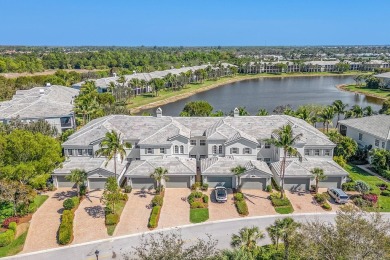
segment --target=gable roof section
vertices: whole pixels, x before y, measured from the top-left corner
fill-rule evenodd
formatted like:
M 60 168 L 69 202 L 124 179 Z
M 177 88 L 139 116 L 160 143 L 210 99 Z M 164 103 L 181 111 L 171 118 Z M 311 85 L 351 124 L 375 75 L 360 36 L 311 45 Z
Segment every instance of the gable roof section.
M 301 162 L 297 161 L 286 161 L 286 167 L 285 176 L 289 176 L 293 177 L 294 176 L 298 177 L 302 176 L 313 177 L 313 174 L 310 172 L 315 168 L 319 168 L 323 169 L 325 176 L 346 176 L 349 174 L 334 161 L 324 160 L 315 160 L 305 160 Z M 271 163 L 271 167 L 275 170 L 276 174 L 280 176 L 282 168 L 281 169 L 282 161 Z
M 355 118 L 343 120 L 340 120 L 339 123 L 340 124 L 347 126 L 372 135 L 382 139 L 389 140 L 390 140 L 390 115 L 374 115 L 372 116 L 359 118 Z

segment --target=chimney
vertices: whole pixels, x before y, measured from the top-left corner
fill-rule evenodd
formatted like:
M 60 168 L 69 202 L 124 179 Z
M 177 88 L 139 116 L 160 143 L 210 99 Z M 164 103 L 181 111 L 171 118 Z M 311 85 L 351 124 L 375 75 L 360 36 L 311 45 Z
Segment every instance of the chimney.
M 238 117 L 239 115 L 239 109 L 236 107 L 234 110 L 234 117 Z
M 156 116 L 158 117 L 162 117 L 162 109 L 159 107 L 156 111 Z
M 44 95 L 45 91 L 44 89 L 39 89 L 39 91 L 40 95 Z
M 50 87 L 51 85 L 51 83 L 46 83 L 46 87 Z

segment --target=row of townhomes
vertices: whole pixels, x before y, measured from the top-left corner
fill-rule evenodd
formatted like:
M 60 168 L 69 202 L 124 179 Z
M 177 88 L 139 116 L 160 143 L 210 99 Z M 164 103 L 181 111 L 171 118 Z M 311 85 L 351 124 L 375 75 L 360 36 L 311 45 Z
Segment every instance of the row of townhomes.
M 37 87 L 27 90 L 17 90 L 12 99 L 8 101 L 0 102 L 0 122 L 5 124 L 18 117 L 23 122 L 27 123 L 44 119 L 53 126 L 56 127 L 59 134 L 68 129 L 75 129 L 74 103 L 73 105 L 75 97 L 79 94 L 79 90 L 63 86 L 51 85 L 49 83 L 44 87 Z
M 325 135 L 305 121 L 285 115 L 274 115 L 261 117 L 253 116 L 240 116 L 236 108 L 233 117 L 177 117 L 163 116 L 160 107 L 155 116 L 135 116 L 113 115 L 95 119 L 70 136 L 63 146 L 66 159 L 61 168 L 55 170 L 53 174 L 54 184 L 58 187 L 68 187 L 74 185 L 65 178 L 73 169 L 81 168 L 88 172 L 88 185 L 90 189 L 103 188 L 107 177 L 115 174 L 113 160 L 117 160 L 116 172 L 120 185 L 128 184 L 137 189 L 149 189 L 155 186 L 155 181 L 149 175 L 158 167 L 167 168 L 169 179 L 163 184 L 168 188 L 189 187 L 194 183 L 201 180 L 213 187 L 220 185 L 230 188 L 235 188 L 239 185 L 237 177 L 230 170 L 238 165 L 246 167 L 246 172 L 242 175 L 240 184 L 243 189 L 265 189 L 271 182 L 271 177 L 280 184 L 282 150 L 263 141 L 273 137 L 273 131 L 289 123 L 293 128 L 294 133 L 304 135 L 295 146 L 302 156 L 303 160 L 293 157 L 287 157 L 285 185 L 286 189 L 309 189 L 314 182 L 311 170 L 316 167 L 321 167 L 328 178 L 320 183 L 320 187 L 340 187 L 346 180 L 347 173 L 332 160 L 335 145 Z M 133 147 L 126 150 L 126 159 L 122 162 L 117 158 L 106 163 L 106 159 L 94 155 L 106 133 L 113 130 L 120 134 L 122 141 L 131 143 Z

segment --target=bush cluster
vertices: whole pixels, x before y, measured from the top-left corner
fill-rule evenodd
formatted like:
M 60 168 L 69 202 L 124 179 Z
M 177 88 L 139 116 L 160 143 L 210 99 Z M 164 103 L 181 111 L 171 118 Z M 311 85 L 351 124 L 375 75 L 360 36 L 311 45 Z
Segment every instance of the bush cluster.
M 17 225 L 17 223 L 15 222 L 11 222 L 10 224 L 9 222 L 8 228 L 12 230 L 16 233 Z
M 353 182 L 347 182 L 342 184 L 342 190 L 345 191 L 355 191 L 356 183 L 352 181 Z
M 195 201 L 190 204 L 190 208 L 194 209 L 195 208 L 206 208 L 206 206 L 203 202 L 199 201 Z
M 244 197 L 242 193 L 240 192 L 239 192 L 235 194 L 234 197 L 235 200 L 240 201 L 244 200 Z
M 195 198 L 201 198 L 203 197 L 203 193 L 199 191 L 193 191 L 188 197 L 187 199 L 190 204 L 194 202 L 195 200 Z
M 132 186 L 126 185 L 124 188 L 124 192 L 127 193 L 131 193 L 132 189 Z
M 332 210 L 332 209 L 331 205 L 327 202 L 326 202 L 322 204 L 321 207 L 326 210 Z
M 244 195 L 240 192 L 237 192 L 234 196 L 235 205 L 238 213 L 243 216 L 247 216 L 249 213 L 247 203 L 246 203 Z
M 152 205 L 153 207 L 158 206 L 163 206 L 163 196 L 161 195 L 155 195 L 153 199 L 152 200 Z
M 353 199 L 354 204 L 359 207 L 361 208 L 366 207 L 372 207 L 373 205 L 374 204 L 369 201 L 365 200 L 361 197 L 357 197 Z
M 341 155 L 339 156 L 335 156 L 334 155 L 333 160 L 342 167 L 344 168 L 346 166 L 346 162 L 345 158 Z
M 380 195 L 388 197 L 390 197 L 390 191 L 388 190 L 383 190 L 380 194 Z
M 128 194 L 126 193 L 120 193 L 119 197 L 120 195 L 120 200 L 127 201 L 128 201 Z
M 208 204 L 209 200 L 209 197 L 205 194 L 204 194 L 202 199 L 203 201 L 203 203 Z
M 120 218 L 118 214 L 114 214 L 110 213 L 105 216 L 105 224 L 108 225 L 115 225 L 119 223 L 119 218 Z
M 4 232 L 0 233 L 0 247 L 3 247 L 9 245 L 14 239 L 15 235 L 15 231 L 11 229 L 9 229 Z M 11 222 L 14 223 L 16 222 Z
M 203 191 L 207 191 L 209 186 L 209 184 L 207 183 L 203 183 L 201 187 L 202 192 Z
M 77 207 L 79 205 L 80 201 L 79 197 L 75 196 L 74 197 L 66 199 L 63 203 L 63 206 L 65 210 L 70 210 Z
M 19 218 L 17 217 L 9 217 L 7 218 L 3 221 L 2 227 L 3 226 L 5 228 L 9 228 L 9 224 L 12 222 L 19 223 Z
M 367 201 L 371 202 L 372 204 L 376 204 L 378 200 L 378 195 L 374 194 L 364 194 L 362 198 Z
M 192 191 L 196 191 L 197 189 L 201 187 L 201 183 L 199 182 L 195 182 L 195 183 L 191 185 L 191 189 Z
M 161 206 L 157 206 L 153 207 L 149 220 L 148 225 L 149 228 L 156 228 L 158 224 L 159 217 L 161 209 Z
M 271 201 L 273 206 L 276 207 L 280 207 L 289 206 L 291 205 L 290 201 L 286 197 L 282 199 L 279 197 L 272 197 L 271 195 Z
M 58 233 L 58 240 L 59 244 L 64 245 L 68 244 L 71 242 L 73 234 L 73 225 L 74 213 L 70 210 L 64 210 L 61 218 L 61 222 Z
M 268 192 L 272 192 L 272 185 L 267 185 L 266 188 L 267 193 Z

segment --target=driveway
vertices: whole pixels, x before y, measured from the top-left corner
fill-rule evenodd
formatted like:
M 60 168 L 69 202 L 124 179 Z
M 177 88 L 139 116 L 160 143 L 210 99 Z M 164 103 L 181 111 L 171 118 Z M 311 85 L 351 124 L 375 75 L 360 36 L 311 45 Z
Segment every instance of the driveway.
M 63 209 L 63 201 L 67 198 L 76 195 L 76 192 L 71 190 L 70 188 L 59 188 L 55 191 L 45 193 L 50 197 L 45 202 L 33 215 L 31 220 L 29 229 L 23 250 L 23 253 L 42 250 L 52 248 L 58 247 L 57 240 L 57 232 L 60 224 L 60 220 Z
M 89 192 L 87 197 L 83 199 L 75 213 L 73 232 L 74 230 L 74 239 L 72 244 L 76 244 L 96 240 L 106 238 L 108 238 L 107 230 L 105 226 L 105 219 L 104 206 L 101 201 L 101 198 L 103 191 L 99 190 Z
M 158 228 L 174 227 L 182 225 L 190 224 L 189 217 L 190 206 L 188 202 L 183 198 L 187 198 L 189 194 L 190 196 L 191 191 L 187 188 L 165 188 L 164 203 L 160 215 L 159 223 Z
M 315 201 L 313 196 L 308 192 L 307 193 L 299 194 L 296 192 L 292 193 L 292 192 L 288 190 L 284 190 L 286 195 L 290 201 L 294 209 L 294 213 L 316 213 L 325 212 L 325 210 Z
M 209 202 L 209 221 L 228 219 L 240 217 L 238 213 L 234 204 L 233 195 L 233 191 L 230 189 L 228 189 L 228 195 L 227 202 L 223 203 L 218 203 L 216 200 L 215 196 L 214 189 L 208 189 L 207 194 L 208 194 L 210 199 Z
M 119 236 L 128 234 L 137 233 L 148 231 L 147 225 L 151 211 L 151 201 L 154 195 L 155 194 L 144 191 L 138 190 L 134 190 L 129 194 L 129 198 L 121 215 L 120 221 L 115 229 L 114 236 Z
M 268 215 L 272 215 L 276 214 L 276 212 L 269 199 L 268 200 L 269 193 L 259 189 L 254 190 L 250 189 L 252 190 L 242 190 L 243 195 L 244 194 L 248 208 L 249 214 L 248 216 L 257 216 Z
M 352 201 L 350 199 L 349 202 L 346 204 L 340 204 L 336 203 L 334 199 L 332 198 L 331 197 L 328 201 L 329 204 L 331 205 L 332 209 L 333 212 L 337 212 L 339 210 L 345 205 L 354 205 Z M 352 191 L 346 191 L 347 195 L 351 196 L 352 195 L 358 194 L 358 192 Z M 319 188 L 319 193 L 327 193 L 327 188 Z

